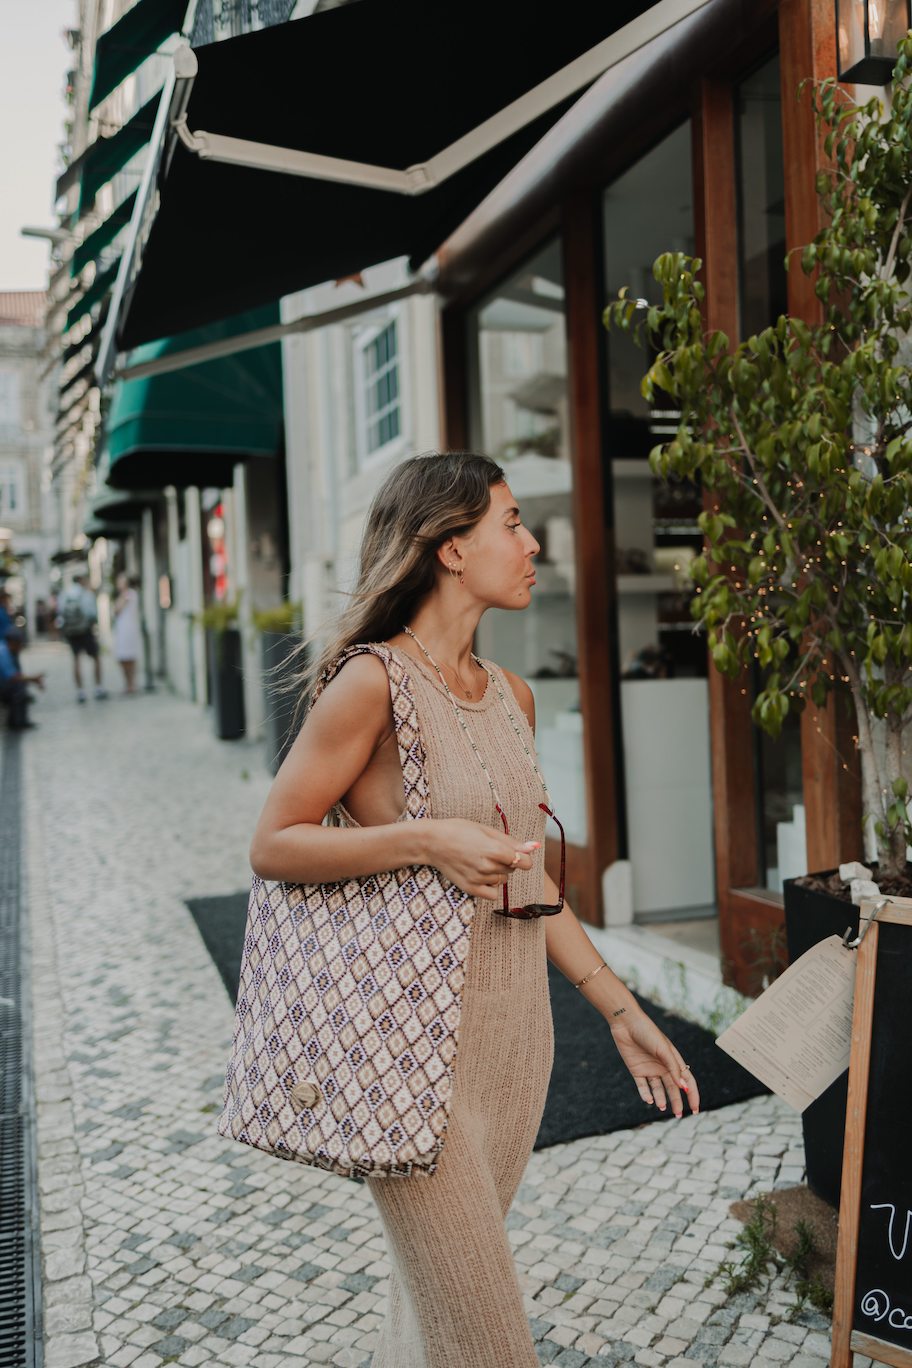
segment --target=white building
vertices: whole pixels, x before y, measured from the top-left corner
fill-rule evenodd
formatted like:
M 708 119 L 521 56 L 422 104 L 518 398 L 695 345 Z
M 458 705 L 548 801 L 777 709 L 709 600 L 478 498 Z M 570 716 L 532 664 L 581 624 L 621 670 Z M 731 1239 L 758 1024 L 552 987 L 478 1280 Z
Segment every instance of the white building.
M 49 598 L 54 568 L 51 557 L 60 545 L 59 507 L 49 487 L 48 467 L 52 438 L 53 389 L 50 380 L 42 377 L 45 342 L 45 295 L 44 291 L 0 291 L 0 553 L 5 559 L 11 552 L 7 582 L 15 605 L 25 612 L 29 629 L 34 632 L 36 600 Z
M 339 611 L 338 591 L 352 587 L 366 513 L 376 491 L 393 466 L 410 455 L 438 447 L 441 440 L 439 387 L 438 304 L 432 294 L 412 294 L 392 304 L 371 308 L 349 320 L 283 339 L 283 366 L 292 597 L 301 601 L 308 636 Z M 364 295 L 392 292 L 407 280 L 404 260 L 365 270 L 360 280 L 321 286 L 283 299 L 283 321 L 342 307 Z

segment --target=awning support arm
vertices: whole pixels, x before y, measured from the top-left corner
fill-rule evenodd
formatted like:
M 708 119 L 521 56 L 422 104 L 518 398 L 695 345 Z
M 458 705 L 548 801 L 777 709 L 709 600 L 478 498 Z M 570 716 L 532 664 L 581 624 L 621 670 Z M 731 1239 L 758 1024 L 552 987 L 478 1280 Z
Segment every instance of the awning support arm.
M 652 7 L 426 161 L 401 169 L 366 164 L 189 128 L 186 115 L 187 102 L 170 123 L 185 147 L 202 159 L 417 196 L 432 190 L 503 141 L 602 75 L 605 71 L 705 5 L 709 0 L 668 0 Z M 196 76 L 196 57 L 186 44 L 177 48 L 174 58 L 179 81 Z
M 117 379 L 126 381 L 167 373 L 269 344 L 288 336 L 305 333 L 345 321 L 410 296 L 434 292 L 434 284 L 430 274 L 416 278 L 401 286 L 373 294 L 366 294 L 337 307 L 318 311 L 301 317 L 195 347 L 191 347 L 145 362 L 120 368 L 114 373 Z

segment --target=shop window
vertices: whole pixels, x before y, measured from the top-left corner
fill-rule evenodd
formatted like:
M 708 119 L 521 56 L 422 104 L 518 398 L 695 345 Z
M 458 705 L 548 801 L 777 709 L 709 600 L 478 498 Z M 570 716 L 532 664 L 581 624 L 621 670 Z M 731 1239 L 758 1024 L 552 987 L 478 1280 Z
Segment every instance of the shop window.
M 760 885 L 774 892 L 782 892 L 784 879 L 807 873 L 805 814 L 803 803 L 803 789 L 800 715 L 791 712 L 785 720 L 780 735 L 774 739 L 757 729 L 755 740 L 755 757 L 758 817 L 758 844 Z
M 649 451 L 675 433 L 680 416 L 669 397 L 649 405 L 639 387 L 652 358 L 627 335 L 613 328 L 607 337 L 608 409 L 606 450 L 615 529 L 617 626 L 628 852 L 632 867 L 634 912 L 639 921 L 714 915 L 715 907 L 706 638 L 695 633 L 690 611 L 692 588 L 687 566 L 703 545 L 697 519 L 703 505 L 699 484 L 659 481 L 648 465 Z M 652 276 L 653 263 L 663 252 L 695 253 L 690 125 L 679 126 L 608 187 L 603 196 L 604 255 L 607 299 L 615 298 L 622 285 L 644 304 L 661 303 L 661 289 Z
M 776 55 L 735 86 L 740 308 L 740 333 L 745 338 L 769 325 L 787 309 L 786 273 L 784 263 L 786 249 L 780 79 L 779 60 Z
M 779 58 L 775 56 L 737 84 L 735 91 L 738 225 L 740 331 L 744 338 L 770 325 L 787 307 L 787 277 L 784 264 L 786 249 L 784 203 L 785 195 Z M 772 891 L 781 891 L 783 879 L 806 872 L 800 719 L 794 713 L 788 717 L 779 738 L 773 739 L 756 729 L 754 736 L 758 829 L 758 863 L 761 885 Z M 754 678 L 755 694 L 762 684 Z
M 402 420 L 400 372 L 400 334 L 399 319 L 395 316 L 379 325 L 359 332 L 355 339 L 356 363 L 356 417 L 358 432 L 358 453 L 361 460 L 387 454 L 402 435 Z
M 535 696 L 538 749 L 554 804 L 571 842 L 585 844 L 587 828 L 584 776 L 584 740 L 577 665 L 575 539 L 571 500 L 573 479 L 567 412 L 567 356 L 563 277 L 559 240 L 555 239 L 473 310 L 470 319 L 473 444 L 502 464 L 524 521 L 542 545 L 536 562 L 537 582 L 530 607 L 521 612 L 489 610 L 478 625 L 477 651 L 526 678 Z

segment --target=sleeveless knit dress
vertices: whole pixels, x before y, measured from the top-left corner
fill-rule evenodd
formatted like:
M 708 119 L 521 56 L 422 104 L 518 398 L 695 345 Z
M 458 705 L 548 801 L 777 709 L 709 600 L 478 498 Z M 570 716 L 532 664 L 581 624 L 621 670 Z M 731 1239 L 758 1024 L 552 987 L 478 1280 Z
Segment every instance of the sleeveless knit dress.
M 433 1175 L 367 1180 L 384 1228 L 391 1264 L 389 1310 L 372 1362 L 373 1368 L 536 1368 L 537 1362 L 504 1221 L 532 1150 L 541 1118 L 553 1060 L 553 1039 L 543 920 L 508 919 L 493 913 L 491 903 L 477 900 L 467 961 L 450 1117 L 439 1164 Z M 437 676 L 410 655 L 394 651 L 410 674 L 426 759 L 432 817 L 469 819 L 502 830 L 487 780 Z M 506 812 L 512 838 L 544 842 L 543 791 L 490 679 L 480 701 L 458 701 Z M 509 877 L 511 907 L 544 899 L 544 850 L 534 852 L 532 870 L 520 870 Z M 533 734 L 502 670 L 486 661 L 497 677 L 526 743 L 534 754 Z M 339 805 L 336 819 L 353 826 L 355 820 Z

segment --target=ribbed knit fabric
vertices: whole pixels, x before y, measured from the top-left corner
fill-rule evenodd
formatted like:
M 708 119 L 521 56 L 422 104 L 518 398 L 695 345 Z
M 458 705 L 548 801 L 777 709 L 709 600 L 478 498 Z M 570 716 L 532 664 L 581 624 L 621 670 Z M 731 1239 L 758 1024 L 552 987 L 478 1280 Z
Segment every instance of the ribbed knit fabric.
M 554 1054 L 543 920 L 522 921 L 495 916 L 490 903 L 478 901 L 467 964 L 451 1112 L 442 1155 L 434 1175 L 368 1181 L 384 1227 L 392 1267 L 388 1316 L 372 1361 L 373 1368 L 535 1368 L 537 1361 L 503 1221 L 530 1156 L 542 1114 Z M 487 781 L 438 678 L 425 666 L 397 651 L 411 676 L 425 751 L 433 817 L 465 817 L 502 831 Z M 544 840 L 543 791 L 490 680 L 482 699 L 460 703 L 518 841 Z M 510 876 L 510 902 L 515 906 L 543 900 L 543 849 L 535 853 L 533 868 Z M 533 735 L 503 673 L 492 665 L 532 753 Z M 341 820 L 354 821 L 342 809 Z

